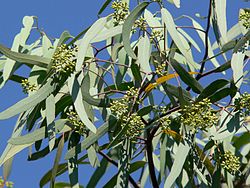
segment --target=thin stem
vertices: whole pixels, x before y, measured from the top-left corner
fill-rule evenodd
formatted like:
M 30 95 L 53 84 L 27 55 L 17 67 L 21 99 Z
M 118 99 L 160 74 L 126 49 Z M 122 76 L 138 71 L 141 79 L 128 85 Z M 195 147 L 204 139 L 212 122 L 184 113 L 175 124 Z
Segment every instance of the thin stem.
M 109 162 L 115 166 L 118 167 L 118 163 L 111 158 L 107 155 L 101 151 L 98 151 L 98 153 L 102 156 Z M 129 174 L 129 180 L 132 185 L 136 188 L 141 188 L 139 186 L 131 176 Z
M 201 66 L 199 73 L 196 78 L 198 80 L 203 72 L 204 70 L 205 65 L 205 61 L 203 60 L 207 59 L 208 55 L 208 39 L 209 41 L 208 37 L 210 26 L 210 21 L 212 10 L 212 0 L 210 0 L 209 3 L 209 7 L 207 19 L 207 26 L 205 32 L 205 54 L 204 54 Z

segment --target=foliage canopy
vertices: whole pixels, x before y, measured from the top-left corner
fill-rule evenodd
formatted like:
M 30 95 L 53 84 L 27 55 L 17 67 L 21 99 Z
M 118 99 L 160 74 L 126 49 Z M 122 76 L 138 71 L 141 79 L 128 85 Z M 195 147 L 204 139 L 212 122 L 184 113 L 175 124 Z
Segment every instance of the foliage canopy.
M 37 27 L 37 18 L 30 16 L 23 17 L 23 27 L 14 40 L 11 49 L 0 44 L 0 89 L 10 80 L 20 85 L 28 96 L 0 113 L 0 121 L 18 115 L 18 118 L 11 137 L 0 159 L 0 164 L 4 166 L 4 182 L 8 179 L 12 161 L 15 155 L 26 148 L 30 147 L 29 161 L 39 160 L 56 150 L 54 165 L 41 179 L 40 188 L 50 182 L 50 187 L 83 187 L 79 184 L 78 167 L 82 165 L 91 165 L 95 170 L 86 187 L 99 187 L 99 180 L 108 172 L 109 164 L 117 166 L 117 172 L 101 187 L 144 187 L 150 185 L 154 187 L 219 187 L 224 184 L 229 187 L 250 185 L 250 145 L 249 140 L 250 94 L 244 91 L 243 86 L 249 84 L 248 75 L 250 24 L 250 9 L 240 9 L 238 23 L 228 30 L 226 16 L 226 0 L 210 0 L 207 17 L 192 18 L 186 15 L 174 19 L 168 7 L 169 2 L 159 0 L 138 2 L 135 7 L 129 7 L 129 0 L 116 1 L 106 0 L 98 14 L 102 15 L 104 10 L 112 7 L 112 13 L 99 19 L 92 25 L 75 37 L 65 30 L 58 39 L 52 39 Z M 40 37 L 32 43 L 26 44 L 33 28 L 39 33 Z M 68 171 L 69 183 L 56 182 L 56 177 Z M 27 77 L 20 76 L 15 72 L 23 67 L 28 67 L 30 71 Z M 170 1 L 179 9 L 180 0 Z M 186 20 L 187 26 L 179 25 L 179 20 Z M 206 28 L 201 27 L 200 21 L 206 22 Z

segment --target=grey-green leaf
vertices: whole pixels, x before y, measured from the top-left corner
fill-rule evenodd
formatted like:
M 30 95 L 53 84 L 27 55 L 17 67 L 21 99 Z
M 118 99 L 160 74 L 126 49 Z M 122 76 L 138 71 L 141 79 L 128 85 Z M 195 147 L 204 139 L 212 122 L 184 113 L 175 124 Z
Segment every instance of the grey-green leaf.
M 123 26 L 122 33 L 124 47 L 128 55 L 134 59 L 137 59 L 136 55 L 130 45 L 130 36 L 133 25 L 138 16 L 141 15 L 144 10 L 149 4 L 148 2 L 142 2 L 131 12 L 125 21 Z
M 36 105 L 40 102 L 47 98 L 48 95 L 53 92 L 54 88 L 54 87 L 52 84 L 53 79 L 49 78 L 46 84 L 42 87 L 35 93 L 32 95 L 18 102 L 4 111 L 0 113 L 0 120 L 7 119 L 16 115 L 27 110 Z

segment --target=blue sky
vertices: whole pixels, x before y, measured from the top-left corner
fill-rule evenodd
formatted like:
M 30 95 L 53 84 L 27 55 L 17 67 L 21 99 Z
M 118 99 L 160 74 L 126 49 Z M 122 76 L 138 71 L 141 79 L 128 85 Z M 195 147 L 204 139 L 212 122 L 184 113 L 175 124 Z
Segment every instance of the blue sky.
M 58 38 L 64 30 L 68 30 L 72 35 L 76 35 L 91 24 L 97 19 L 97 13 L 104 0 L 76 0 L 72 1 L 60 0 L 44 0 L 40 1 L 28 0 L 17 1 L 11 0 L 1 2 L 0 21 L 0 43 L 10 47 L 15 36 L 20 30 L 22 26 L 22 18 L 26 15 L 33 15 L 38 17 L 39 25 L 49 36 Z M 43 174 L 53 166 L 53 155 L 41 160 L 33 162 L 26 162 L 28 150 L 26 150 L 16 156 L 13 166 L 13 170 L 10 179 L 15 182 L 15 187 L 38 187 L 38 183 Z M 198 0 L 182 0 L 182 8 L 176 9 L 173 5 L 167 4 L 167 7 L 173 14 L 175 18 L 183 14 L 189 15 L 193 17 L 195 13 L 199 13 L 203 16 L 206 16 L 207 10 L 208 0 L 204 1 Z M 10 82 L 0 91 L 0 111 L 2 111 L 25 96 L 21 91 L 21 87 Z M 228 12 L 227 19 L 229 28 L 237 22 L 239 8 L 249 7 L 249 3 L 239 0 L 228 0 Z M 15 118 L 14 118 L 0 122 L 0 154 L 6 146 L 6 141 L 9 137 L 15 124 Z M 86 183 L 88 178 L 91 174 L 92 169 L 80 167 L 82 173 L 79 178 L 82 178 L 81 182 Z M 58 179 L 68 181 L 65 175 Z M 206 21 L 200 21 L 204 27 Z M 104 14 L 107 14 L 107 10 Z

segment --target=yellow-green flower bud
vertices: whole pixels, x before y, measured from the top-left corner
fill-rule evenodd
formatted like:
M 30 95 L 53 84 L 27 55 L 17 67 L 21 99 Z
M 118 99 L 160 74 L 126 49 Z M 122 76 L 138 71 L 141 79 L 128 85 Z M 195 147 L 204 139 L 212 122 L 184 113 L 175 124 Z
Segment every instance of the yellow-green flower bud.
M 68 122 L 73 126 L 76 132 L 82 135 L 86 133 L 87 131 L 87 129 L 83 122 L 81 121 L 79 116 L 76 112 L 72 111 L 69 111 L 67 114 L 68 117 L 67 118 Z
M 240 110 L 242 114 L 243 117 L 250 116 L 250 94 L 245 92 L 245 93 L 242 94 L 239 98 L 235 99 L 234 105 L 235 103 L 236 110 Z
M 27 80 L 29 79 L 24 79 L 21 81 L 21 85 L 23 89 L 24 94 L 25 93 L 27 93 L 37 90 L 37 85 L 36 84 L 32 84 Z
M 241 21 L 243 25 L 246 29 L 249 29 L 250 27 L 250 10 L 245 9 L 245 10 L 240 13 L 239 17 L 239 21 Z
M 221 157 L 221 166 L 226 170 L 233 175 L 235 175 L 238 171 L 239 173 L 240 165 L 239 157 L 236 156 L 229 151 L 226 151 Z
M 63 44 L 62 45 L 58 47 L 52 58 L 53 62 L 52 68 L 57 74 L 64 73 L 71 73 L 75 70 L 76 60 L 76 54 L 78 50 L 79 49 L 75 46 L 71 48 L 66 46 L 67 45 Z
M 181 122 L 185 125 L 198 129 L 204 130 L 208 127 L 210 127 L 217 124 L 218 120 L 218 118 L 213 110 L 210 105 L 211 105 L 211 103 L 209 99 L 203 99 L 203 100 L 195 104 L 191 104 L 191 106 L 187 106 L 183 109 L 181 111 L 182 115 L 181 116 Z

